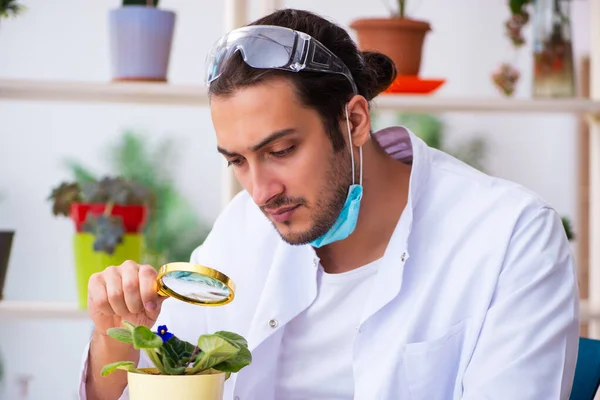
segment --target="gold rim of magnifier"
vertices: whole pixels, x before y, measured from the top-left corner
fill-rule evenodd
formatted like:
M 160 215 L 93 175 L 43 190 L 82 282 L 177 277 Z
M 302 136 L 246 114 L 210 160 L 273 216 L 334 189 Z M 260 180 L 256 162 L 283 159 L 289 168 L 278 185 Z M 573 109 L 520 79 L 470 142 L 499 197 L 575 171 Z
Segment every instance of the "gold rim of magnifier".
M 162 296 L 169 296 L 191 304 L 201 304 L 207 306 L 221 306 L 229 303 L 234 299 L 235 293 L 235 283 L 228 277 L 225 274 L 203 265 L 181 262 L 164 264 L 159 270 L 156 281 L 158 286 L 157 293 Z M 182 296 L 165 286 L 162 281 L 162 277 L 167 274 L 175 271 L 184 271 L 197 273 L 217 280 L 224 284 L 229 290 L 229 296 L 222 301 L 212 302 L 205 302 L 197 300 L 192 300 L 186 297 Z

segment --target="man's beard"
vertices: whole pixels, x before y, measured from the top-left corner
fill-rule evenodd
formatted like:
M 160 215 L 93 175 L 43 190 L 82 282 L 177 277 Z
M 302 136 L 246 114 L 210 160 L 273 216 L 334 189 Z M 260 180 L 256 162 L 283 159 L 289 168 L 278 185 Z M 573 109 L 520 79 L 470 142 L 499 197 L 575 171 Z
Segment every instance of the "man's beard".
M 351 158 L 347 148 L 344 148 L 339 151 L 332 153 L 329 159 L 327 173 L 325 181 L 325 186 L 320 189 L 316 202 L 312 204 L 308 203 L 305 198 L 294 198 L 280 197 L 269 203 L 269 208 L 275 208 L 287 205 L 300 205 L 308 208 L 308 210 L 313 212 L 310 223 L 311 225 L 306 231 L 283 234 L 278 230 L 281 237 L 284 241 L 291 245 L 303 245 L 309 243 L 325 234 L 333 225 L 337 219 L 346 201 L 350 185 L 352 185 Z M 284 224 L 288 226 L 292 223 L 287 220 Z M 277 229 L 276 223 L 272 222 L 273 226 Z

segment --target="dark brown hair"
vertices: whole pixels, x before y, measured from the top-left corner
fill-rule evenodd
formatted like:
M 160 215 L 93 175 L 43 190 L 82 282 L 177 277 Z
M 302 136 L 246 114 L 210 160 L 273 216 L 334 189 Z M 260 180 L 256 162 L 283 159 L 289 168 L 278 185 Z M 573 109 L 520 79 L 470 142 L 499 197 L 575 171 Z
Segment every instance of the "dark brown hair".
M 335 151 L 344 148 L 345 144 L 338 120 L 344 116 L 344 106 L 354 94 L 346 77 L 338 74 L 303 71 L 299 73 L 277 70 L 254 69 L 244 63 L 239 53 L 230 59 L 221 76 L 209 86 L 209 96 L 226 96 L 232 94 L 235 90 L 255 84 L 275 76 L 284 76 L 293 82 L 297 95 L 303 104 L 316 110 L 319 114 Z M 369 101 L 391 85 L 397 74 L 395 66 L 391 59 L 381 53 L 371 52 L 361 52 L 349 35 L 343 28 L 311 12 L 292 9 L 282 9 L 250 23 L 249 25 L 273 25 L 286 27 L 308 34 L 320 42 L 343 61 L 351 72 L 359 93 Z

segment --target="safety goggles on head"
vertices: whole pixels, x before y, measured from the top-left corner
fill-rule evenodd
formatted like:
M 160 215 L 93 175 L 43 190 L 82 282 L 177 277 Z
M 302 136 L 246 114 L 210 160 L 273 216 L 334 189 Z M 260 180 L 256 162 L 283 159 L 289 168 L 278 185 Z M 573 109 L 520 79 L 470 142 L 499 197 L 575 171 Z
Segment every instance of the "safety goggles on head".
M 321 43 L 309 35 L 285 27 L 265 25 L 258 25 L 239 28 L 230 32 L 217 41 L 207 56 L 206 65 L 206 83 L 209 84 L 220 76 L 229 58 L 238 51 L 249 66 L 262 69 L 279 69 L 297 72 L 302 70 L 342 74 L 348 79 L 355 94 L 359 93 L 348 67 L 334 54 Z

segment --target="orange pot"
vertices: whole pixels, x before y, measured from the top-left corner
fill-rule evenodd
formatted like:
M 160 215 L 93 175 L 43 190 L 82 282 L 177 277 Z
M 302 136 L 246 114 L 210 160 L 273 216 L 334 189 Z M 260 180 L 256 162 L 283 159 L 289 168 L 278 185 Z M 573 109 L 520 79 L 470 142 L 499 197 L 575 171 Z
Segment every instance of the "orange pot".
M 349 26 L 356 31 L 358 44 L 361 51 L 375 51 L 383 53 L 392 59 L 396 66 L 399 75 L 408 75 L 415 76 L 419 75 L 421 64 L 422 52 L 425 36 L 431 29 L 430 24 L 425 21 L 416 20 L 405 18 L 367 18 L 355 20 Z

